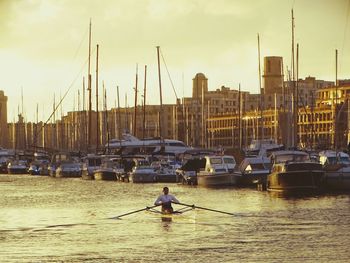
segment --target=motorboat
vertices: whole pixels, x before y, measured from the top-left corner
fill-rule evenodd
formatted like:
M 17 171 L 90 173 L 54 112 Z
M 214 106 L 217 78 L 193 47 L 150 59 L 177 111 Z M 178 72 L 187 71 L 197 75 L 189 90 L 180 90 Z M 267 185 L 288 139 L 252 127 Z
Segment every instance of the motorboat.
M 34 160 L 34 161 L 30 163 L 28 171 L 30 175 L 49 175 L 48 167 L 49 163 L 49 161 L 47 160 Z
M 187 151 L 180 155 L 182 162 L 182 166 L 177 169 L 176 168 L 177 182 L 184 184 L 191 185 L 197 185 L 197 172 L 198 174 L 201 169 L 204 169 L 206 161 L 204 157 L 210 155 L 214 155 L 217 153 L 213 150 L 209 149 L 192 149 Z
M 243 186 L 247 186 L 266 185 L 267 176 L 270 172 L 271 162 L 270 158 L 261 156 L 257 157 L 248 157 L 244 158 L 238 168 L 234 173 L 237 177 L 239 185 Z
M 146 159 L 136 159 L 135 157 L 134 162 L 134 166 L 129 174 L 129 179 L 134 183 L 152 183 L 156 182 L 157 178 L 157 173 L 154 168 L 150 164 L 150 162 Z
M 87 156 L 83 158 L 82 163 L 82 179 L 87 180 L 93 180 L 94 178 L 94 172 L 99 169 L 100 169 L 102 163 L 103 157 L 104 156 L 93 154 L 88 154 Z
M 103 160 L 101 165 L 100 168 L 97 169 L 93 171 L 93 176 L 95 180 L 99 180 L 116 181 L 117 179 L 117 175 L 115 169 L 115 164 L 112 160 L 108 159 L 104 159 L 106 160 Z
M 204 186 L 208 187 L 215 186 L 230 186 L 236 184 L 236 178 L 233 173 L 233 171 L 235 164 L 234 157 L 227 155 L 223 156 L 219 155 L 204 156 L 205 163 L 204 167 L 200 169 L 200 170 L 197 174 L 197 184 L 200 186 Z
M 110 158 L 110 162 L 111 160 L 113 162 L 114 172 L 115 170 L 117 180 L 122 181 L 126 181 L 128 180 L 128 176 L 123 163 L 123 159 L 119 156 L 118 157 L 114 156 Z M 131 168 L 130 169 L 131 171 Z
M 177 182 L 181 182 L 182 184 L 191 185 L 197 185 L 197 174 L 200 170 L 200 169 L 205 167 L 205 159 L 203 158 L 194 158 L 190 159 L 187 159 L 180 168 L 176 169 L 177 178 Z
M 282 151 L 277 151 L 272 153 L 271 158 L 272 167 L 271 172 L 267 177 L 267 183 L 266 187 L 268 191 L 275 192 L 303 192 L 308 193 L 308 192 L 320 190 L 324 179 L 324 172 L 321 164 L 310 160 L 310 155 L 305 152 L 294 150 L 292 151 L 284 150 Z
M 350 190 L 350 159 L 348 154 L 343 152 L 339 152 L 331 150 L 328 150 L 319 152 L 319 161 L 322 165 L 325 172 L 324 186 L 326 190 Z
M 60 165 L 62 163 L 68 161 L 70 161 L 72 158 L 71 154 L 67 152 L 57 152 L 52 155 L 50 165 L 49 163 L 48 169 L 49 175 L 53 177 L 56 177 L 56 170 Z
M 55 177 L 61 178 L 76 177 L 81 177 L 81 165 L 80 163 L 75 161 L 76 160 L 68 160 L 61 162 L 56 169 L 56 172 Z
M 0 173 L 8 174 L 7 168 L 9 161 L 10 161 L 15 158 L 15 151 L 10 149 L 5 149 L 0 147 Z
M 28 172 L 28 164 L 26 160 L 16 159 L 10 160 L 7 166 L 7 170 L 8 174 L 27 174 Z
M 157 176 L 156 181 L 159 182 L 166 182 L 173 183 L 177 182 L 177 179 L 176 170 L 181 167 L 180 163 L 175 161 L 167 160 L 163 160 L 161 161 L 156 161 L 151 163 L 151 166 L 154 167 L 155 171 L 157 172 Z
M 34 152 L 34 160 L 31 162 L 30 163 L 28 171 L 30 175 L 49 175 L 49 169 L 48 171 L 49 161 L 49 156 L 45 153 L 40 153 L 36 152 L 35 154 Z

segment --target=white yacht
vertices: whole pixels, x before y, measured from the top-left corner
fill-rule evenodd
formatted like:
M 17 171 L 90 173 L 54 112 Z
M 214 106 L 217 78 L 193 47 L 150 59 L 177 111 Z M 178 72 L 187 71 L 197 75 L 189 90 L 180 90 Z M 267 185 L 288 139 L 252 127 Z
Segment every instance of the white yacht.
M 127 152 L 145 152 L 154 154 L 155 153 L 160 152 L 178 154 L 183 153 L 188 150 L 193 149 L 192 147 L 187 146 L 184 142 L 177 140 L 170 139 L 152 138 L 140 139 L 128 133 L 123 133 L 123 140 L 114 139 L 110 140 L 108 144 L 104 146 L 113 152 L 117 151 L 129 153 Z

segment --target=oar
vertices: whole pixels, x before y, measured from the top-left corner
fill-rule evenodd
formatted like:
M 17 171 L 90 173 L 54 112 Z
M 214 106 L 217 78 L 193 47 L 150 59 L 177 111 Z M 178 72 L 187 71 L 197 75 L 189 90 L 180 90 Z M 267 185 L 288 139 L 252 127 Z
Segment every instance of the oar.
M 119 219 L 121 217 L 136 213 L 151 209 L 160 205 L 153 205 L 155 206 L 148 207 L 141 209 L 130 212 L 117 216 L 109 218 L 107 219 Z
M 197 206 L 193 204 L 193 205 L 186 204 L 178 202 L 174 202 L 172 203 L 177 204 L 189 207 L 194 208 L 210 211 L 219 213 L 231 215 L 235 215 L 235 214 L 223 211 L 213 209 Z

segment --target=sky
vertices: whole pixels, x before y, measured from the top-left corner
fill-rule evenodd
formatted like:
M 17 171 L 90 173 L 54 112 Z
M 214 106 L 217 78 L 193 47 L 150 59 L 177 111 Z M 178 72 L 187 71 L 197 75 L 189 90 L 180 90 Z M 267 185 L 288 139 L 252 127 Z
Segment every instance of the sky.
M 136 70 L 138 64 L 138 85 L 139 89 L 138 104 L 141 104 L 144 82 L 144 68 L 147 64 L 147 85 L 146 104 L 159 104 L 160 98 L 159 93 L 156 46 L 160 46 L 162 57 L 160 58 L 163 99 L 164 104 L 176 103 L 176 97 L 190 97 L 192 93 L 192 80 L 197 72 L 204 73 L 208 79 L 209 91 L 225 86 L 236 90 L 240 84 L 242 90 L 257 94 L 259 89 L 257 33 L 260 35 L 261 62 L 264 56 L 283 56 L 285 69 L 291 65 L 292 36 L 291 23 L 291 10 L 294 9 L 295 27 L 295 43 L 299 43 L 299 78 L 313 76 L 319 79 L 335 81 L 335 50 L 338 49 L 338 78 L 350 79 L 350 25 L 349 18 L 350 0 L 160 0 L 0 0 L 0 88 L 8 98 L 8 121 L 13 122 L 19 112 L 23 111 L 26 121 L 35 121 L 37 104 L 39 109 L 39 120 L 46 120 L 51 114 L 55 98 L 56 102 L 67 93 L 62 103 L 62 112 L 82 109 L 82 102 L 78 103 L 78 89 L 82 100 L 83 77 L 87 77 L 88 41 L 89 20 L 92 24 L 92 55 L 91 60 L 93 109 L 95 109 L 95 97 L 96 45 L 99 44 L 99 93 L 102 94 L 103 83 L 107 92 L 107 108 L 116 107 L 116 87 L 119 86 L 120 101 L 121 107 L 134 105 L 134 93 Z M 100 110 L 102 106 L 102 95 L 99 99 Z

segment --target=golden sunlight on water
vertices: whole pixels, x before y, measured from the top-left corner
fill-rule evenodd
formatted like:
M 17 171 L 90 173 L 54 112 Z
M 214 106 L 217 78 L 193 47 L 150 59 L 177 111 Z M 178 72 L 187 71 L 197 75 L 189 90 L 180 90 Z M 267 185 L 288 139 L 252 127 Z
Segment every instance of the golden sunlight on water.
M 48 177 L 37 177 L 25 175 L 0 175 L 0 240 L 1 244 L 0 257 L 1 262 L 143 262 L 161 262 L 165 259 L 170 262 L 254 262 L 258 261 L 271 262 L 298 262 L 302 261 L 315 262 L 348 262 L 350 253 L 349 245 L 350 223 L 349 194 L 325 195 L 302 197 L 278 197 L 251 189 L 228 188 L 224 189 L 210 189 L 169 184 L 170 190 L 181 202 L 233 213 L 234 216 L 198 209 L 172 216 L 172 221 L 162 221 L 160 214 L 147 211 L 131 214 L 120 219 L 108 219 L 115 216 L 151 206 L 161 191 L 163 184 L 139 184 L 97 181 L 86 181 L 79 179 L 60 179 Z M 174 204 L 175 209 L 183 208 Z

